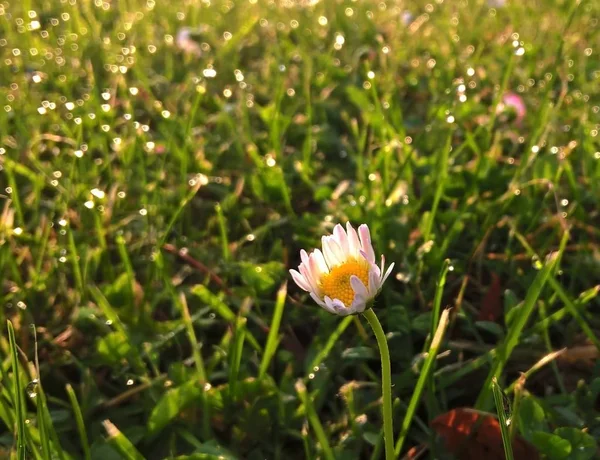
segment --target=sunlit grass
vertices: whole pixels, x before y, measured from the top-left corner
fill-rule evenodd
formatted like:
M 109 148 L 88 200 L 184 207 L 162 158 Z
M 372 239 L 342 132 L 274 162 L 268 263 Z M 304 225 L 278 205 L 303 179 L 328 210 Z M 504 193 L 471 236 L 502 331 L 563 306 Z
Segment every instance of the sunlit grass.
M 597 409 L 598 385 L 599 201 L 600 194 L 599 5 L 594 2 L 376 1 L 197 1 L 32 1 L 0 3 L 0 214 L 1 320 L 13 323 L 0 339 L 0 455 L 74 458 L 225 458 L 229 459 L 382 458 L 380 382 L 375 340 L 363 318 L 331 318 L 287 280 L 287 269 L 297 266 L 299 248 L 318 246 L 318 238 L 339 222 L 368 223 L 376 246 L 397 268 L 376 303 L 391 351 L 395 426 L 402 450 L 423 444 L 436 453 L 444 451 L 429 422 L 454 407 L 474 407 L 494 414 L 492 381 L 516 396 L 512 416 L 517 432 L 544 454 L 573 448 L 593 459 L 600 432 Z M 479 318 L 495 275 L 501 282 L 491 321 Z M 450 306 L 449 324 L 440 324 L 438 316 Z M 36 368 L 33 326 L 36 332 L 40 374 Z M 435 331 L 444 325 L 446 334 L 433 344 Z M 34 378 L 41 382 L 35 397 L 30 395 Z

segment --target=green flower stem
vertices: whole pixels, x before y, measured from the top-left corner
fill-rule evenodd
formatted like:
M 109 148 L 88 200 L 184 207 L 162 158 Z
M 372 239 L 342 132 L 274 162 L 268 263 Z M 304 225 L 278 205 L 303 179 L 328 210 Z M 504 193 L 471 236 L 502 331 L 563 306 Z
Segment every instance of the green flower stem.
M 393 460 L 395 457 L 394 450 L 393 427 L 392 406 L 391 383 L 391 367 L 389 351 L 385 334 L 379 321 L 373 310 L 369 308 L 362 313 L 368 321 L 374 332 L 377 340 L 381 358 L 382 378 L 383 412 L 384 437 L 386 460 Z

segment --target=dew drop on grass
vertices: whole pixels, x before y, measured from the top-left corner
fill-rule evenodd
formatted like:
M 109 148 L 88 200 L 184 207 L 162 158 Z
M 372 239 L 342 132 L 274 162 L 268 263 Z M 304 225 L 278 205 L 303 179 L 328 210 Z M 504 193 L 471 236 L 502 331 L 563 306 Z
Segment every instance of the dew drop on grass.
M 539 258 L 540 257 L 534 256 L 532 258 L 532 265 L 534 269 L 539 270 L 543 268 L 543 265 Z
M 26 387 L 26 392 L 28 396 L 32 399 L 36 397 L 37 397 L 37 393 L 38 379 L 33 379 Z

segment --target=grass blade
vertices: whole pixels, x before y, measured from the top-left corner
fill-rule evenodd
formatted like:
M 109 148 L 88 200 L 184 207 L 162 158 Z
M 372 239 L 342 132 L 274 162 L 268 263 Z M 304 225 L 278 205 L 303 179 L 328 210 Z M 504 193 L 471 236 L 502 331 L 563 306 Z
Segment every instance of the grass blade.
M 276 351 L 279 342 L 278 337 L 279 330 L 287 293 L 287 282 L 282 285 L 278 291 L 275 306 L 268 336 L 264 351 L 259 370 L 259 378 L 263 378 L 267 371 L 271 361 Z
M 511 355 L 513 350 L 519 342 L 519 338 L 523 330 L 552 271 L 558 258 L 560 257 L 560 253 L 552 253 L 549 257 L 545 265 L 538 273 L 528 291 L 525 299 L 517 316 L 513 320 L 512 325 L 503 342 L 498 348 L 498 353 L 492 366 L 485 383 L 478 397 L 475 407 L 480 410 L 484 410 L 490 407 L 490 399 L 491 385 L 493 378 L 498 378 Z M 566 231 L 562 238 L 568 238 L 568 234 Z
M 82 448 L 84 453 L 85 460 L 91 460 L 91 455 L 89 447 L 88 438 L 86 431 L 85 424 L 80 406 L 77 399 L 76 395 L 71 385 L 67 383 L 66 387 L 66 391 L 72 406 L 76 424 L 80 439 Z
M 26 415 L 21 393 L 21 389 L 19 367 L 18 354 L 14 331 L 11 321 L 7 321 L 11 359 L 13 374 L 13 400 L 16 413 L 17 437 L 17 456 L 18 460 L 26 460 L 26 436 L 25 425 Z
M 346 316 L 343 320 L 339 322 L 337 327 L 329 337 L 329 338 L 325 345 L 317 355 L 313 359 L 308 368 L 307 372 L 312 372 L 313 367 L 317 366 L 328 356 L 336 342 L 346 329 L 353 320 L 353 316 Z
M 441 304 L 443 292 L 446 280 L 446 276 L 450 266 L 450 259 L 444 260 L 440 274 L 436 283 L 436 288 L 432 313 L 430 336 L 432 342 L 434 337 L 437 332 L 440 316 Z
M 305 385 L 302 380 L 297 380 L 295 387 L 304 407 L 310 425 L 314 431 L 323 452 L 324 458 L 327 460 L 335 460 L 335 457 L 331 448 L 325 432 L 316 412 L 309 396 Z
M 505 397 L 495 377 L 492 379 L 492 387 L 496 408 L 498 414 L 502 438 L 506 460 L 514 460 L 512 449 L 512 445 L 508 428 L 511 422 L 510 408 L 508 418 L 505 407 Z
M 231 342 L 230 350 L 229 354 L 230 358 L 229 369 L 229 391 L 232 403 L 236 400 L 236 386 L 238 379 L 246 332 L 246 326 L 247 318 L 243 317 L 239 317 L 236 322 L 236 324 L 233 338 Z
M 145 460 L 145 458 L 135 447 L 110 420 L 104 420 L 102 423 L 108 435 L 108 441 L 121 453 L 123 460 Z
M 409 403 L 404 419 L 403 419 L 399 436 L 395 446 L 395 455 L 399 456 L 411 425 L 416 409 L 421 399 L 422 394 L 434 364 L 442 340 L 449 321 L 448 319 L 450 310 L 446 309 L 442 313 L 440 320 L 434 335 L 414 390 Z

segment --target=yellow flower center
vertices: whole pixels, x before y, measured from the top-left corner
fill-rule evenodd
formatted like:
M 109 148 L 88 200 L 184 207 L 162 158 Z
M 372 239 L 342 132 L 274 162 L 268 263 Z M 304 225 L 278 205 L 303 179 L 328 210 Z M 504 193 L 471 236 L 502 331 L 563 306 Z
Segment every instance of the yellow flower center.
M 324 295 L 328 296 L 332 299 L 338 299 L 343 302 L 346 307 L 349 307 L 354 299 L 354 292 L 351 286 L 350 279 L 352 275 L 356 276 L 368 287 L 368 280 L 369 266 L 364 262 L 354 259 L 348 259 L 346 262 L 333 268 L 329 273 L 322 276 L 320 282 L 321 289 Z

